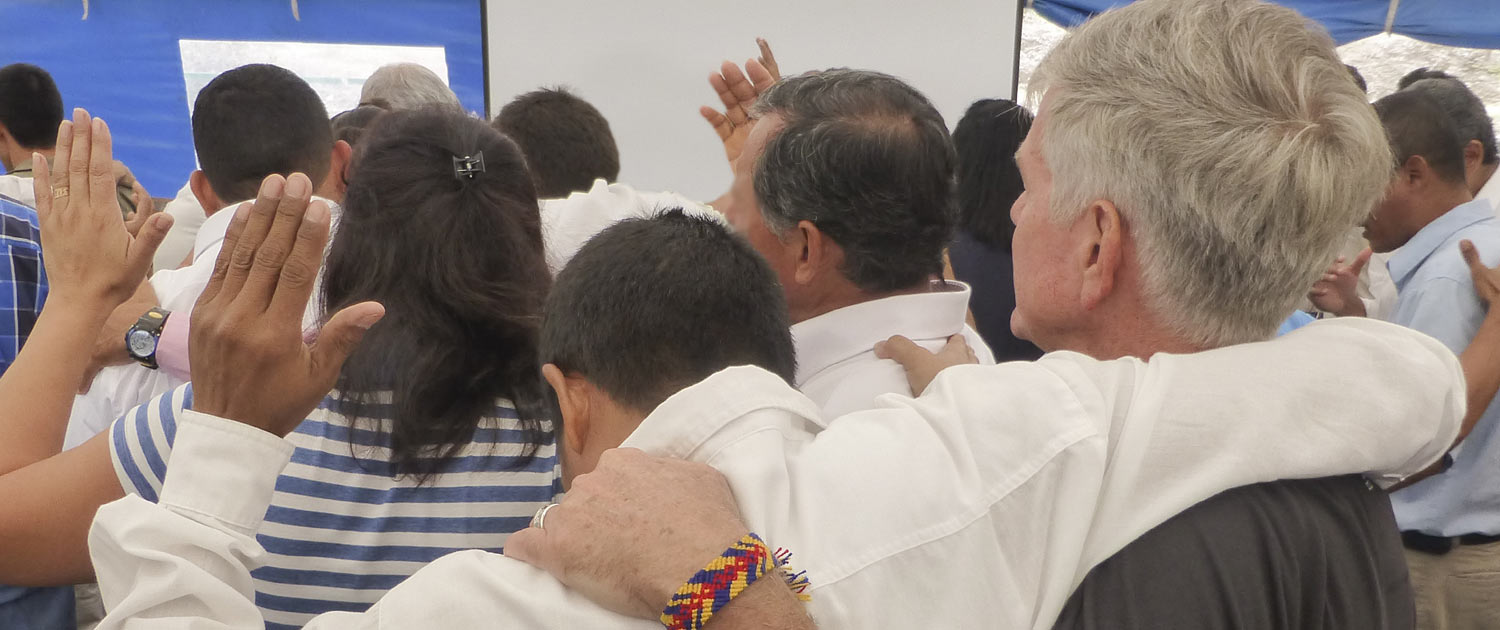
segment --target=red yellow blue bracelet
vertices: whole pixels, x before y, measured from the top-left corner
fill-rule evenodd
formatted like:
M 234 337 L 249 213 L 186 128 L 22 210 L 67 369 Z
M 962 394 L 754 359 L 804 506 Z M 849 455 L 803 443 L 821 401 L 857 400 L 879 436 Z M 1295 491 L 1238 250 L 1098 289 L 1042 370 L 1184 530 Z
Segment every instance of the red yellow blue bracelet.
M 763 541 L 755 533 L 749 533 L 699 571 L 676 592 L 660 617 L 662 624 L 669 630 L 701 630 L 713 616 L 746 588 L 768 574 L 779 573 L 790 558 L 790 553 L 780 550 L 772 557 Z M 781 574 L 792 589 L 806 602 L 808 582 L 804 573 Z

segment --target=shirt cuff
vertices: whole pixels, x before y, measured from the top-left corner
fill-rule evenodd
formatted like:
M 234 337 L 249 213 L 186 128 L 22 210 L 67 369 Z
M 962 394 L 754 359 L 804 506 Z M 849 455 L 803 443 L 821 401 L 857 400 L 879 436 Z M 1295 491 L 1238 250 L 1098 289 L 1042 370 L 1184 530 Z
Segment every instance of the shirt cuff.
M 173 377 L 183 380 L 191 380 L 188 344 L 191 309 L 180 311 L 175 311 L 167 319 L 158 339 L 156 358 L 159 370 Z
M 252 536 L 259 528 L 269 505 L 279 476 L 289 462 L 294 449 L 292 444 L 263 430 L 233 421 L 186 409 L 180 420 L 171 460 L 163 486 L 159 503 L 175 510 L 213 518 Z

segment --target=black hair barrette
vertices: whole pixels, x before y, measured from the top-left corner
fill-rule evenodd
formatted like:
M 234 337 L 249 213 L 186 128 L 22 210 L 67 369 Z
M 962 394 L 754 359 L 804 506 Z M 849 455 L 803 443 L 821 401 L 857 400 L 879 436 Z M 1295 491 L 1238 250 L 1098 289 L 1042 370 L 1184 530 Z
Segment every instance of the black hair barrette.
M 477 174 L 485 172 L 485 165 L 482 151 L 472 156 L 454 157 L 453 160 L 454 174 L 457 179 L 474 179 Z

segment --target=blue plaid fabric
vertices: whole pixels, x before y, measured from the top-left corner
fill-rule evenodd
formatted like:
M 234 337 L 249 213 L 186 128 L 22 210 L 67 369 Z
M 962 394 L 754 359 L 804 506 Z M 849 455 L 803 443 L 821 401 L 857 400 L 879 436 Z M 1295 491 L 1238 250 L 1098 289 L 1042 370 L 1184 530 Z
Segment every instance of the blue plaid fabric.
M 14 361 L 22 345 L 33 328 L 44 303 L 48 289 L 41 254 L 39 222 L 35 211 L 15 200 L 0 195 L 0 254 L 5 254 L 0 263 L 0 374 Z
M 46 298 L 48 289 L 42 258 L 38 217 L 33 209 L 13 199 L 0 195 L 0 285 L 0 373 L 9 368 L 32 330 Z M 17 630 L 68 628 L 75 626 L 73 591 L 71 587 L 27 588 L 0 586 L 0 627 Z

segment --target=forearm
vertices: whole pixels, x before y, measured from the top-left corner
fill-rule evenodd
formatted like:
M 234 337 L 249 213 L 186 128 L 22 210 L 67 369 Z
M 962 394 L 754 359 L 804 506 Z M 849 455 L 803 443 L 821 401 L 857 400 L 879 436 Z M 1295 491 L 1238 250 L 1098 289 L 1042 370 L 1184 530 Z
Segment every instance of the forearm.
M 805 607 L 781 580 L 768 576 L 745 589 L 722 610 L 715 614 L 706 627 L 710 630 L 814 630 L 817 626 L 807 614 Z
M 0 477 L 0 530 L 0 578 L 0 583 L 18 586 L 48 586 L 93 582 L 93 568 L 88 555 L 87 537 L 90 524 L 100 506 L 124 495 L 115 475 L 108 452 L 107 436 L 102 435 L 78 447 Z
M 1500 309 L 1491 309 L 1471 342 L 1459 356 L 1466 382 L 1467 396 L 1467 409 L 1455 445 L 1463 440 L 1472 430 L 1488 408 L 1500 387 Z
M 60 451 L 74 397 L 89 366 L 94 339 L 111 310 L 103 302 L 54 296 L 42 312 L 16 359 L 0 378 L 0 400 L 11 401 L 8 413 L 0 414 L 0 433 L 6 436 L 0 451 L 0 474 L 8 473 L 56 454 Z

